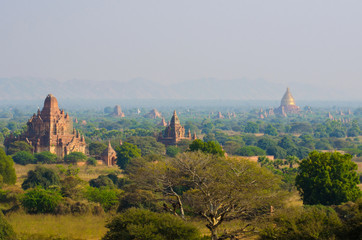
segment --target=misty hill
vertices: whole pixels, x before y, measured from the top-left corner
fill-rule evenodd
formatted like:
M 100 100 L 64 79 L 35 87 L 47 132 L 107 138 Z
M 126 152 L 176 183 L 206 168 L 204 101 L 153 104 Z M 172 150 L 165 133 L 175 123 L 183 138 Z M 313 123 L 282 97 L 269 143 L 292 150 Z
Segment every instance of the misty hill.
M 241 79 L 224 81 L 215 79 L 205 79 L 165 85 L 142 79 L 136 79 L 125 82 L 107 81 L 71 80 L 64 82 L 52 79 L 20 78 L 0 78 L 0 90 L 1 88 L 0 100 L 30 100 L 43 99 L 49 92 L 64 99 L 88 99 L 92 100 L 101 99 L 188 99 L 203 100 L 207 99 L 216 100 L 220 99 L 239 100 L 280 100 L 287 86 L 273 83 L 263 80 L 253 80 Z M 298 100 L 360 100 L 352 94 L 343 90 L 330 87 L 320 87 L 297 83 L 291 83 L 289 86 L 294 97 Z

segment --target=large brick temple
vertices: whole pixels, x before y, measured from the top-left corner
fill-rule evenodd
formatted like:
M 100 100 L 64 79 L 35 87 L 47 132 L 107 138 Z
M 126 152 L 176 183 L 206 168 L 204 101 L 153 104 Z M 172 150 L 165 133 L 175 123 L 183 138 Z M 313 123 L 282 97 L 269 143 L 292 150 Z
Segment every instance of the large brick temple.
M 46 151 L 53 153 L 62 158 L 73 151 L 85 153 L 86 147 L 84 136 L 80 136 L 79 132 L 74 129 L 71 117 L 58 107 L 58 100 L 51 94 L 49 94 L 44 101 L 44 107 L 40 112 L 40 110 L 29 119 L 27 123 L 27 130 L 17 138 L 10 139 L 6 142 L 10 142 L 20 140 L 28 142 L 32 146 L 35 153 Z

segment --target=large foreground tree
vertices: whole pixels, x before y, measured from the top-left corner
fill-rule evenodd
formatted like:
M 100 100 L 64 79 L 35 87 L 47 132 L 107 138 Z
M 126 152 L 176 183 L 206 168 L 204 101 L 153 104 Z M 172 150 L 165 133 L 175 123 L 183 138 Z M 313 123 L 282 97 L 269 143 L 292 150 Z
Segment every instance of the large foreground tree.
M 142 167 L 137 168 L 130 175 L 132 182 L 146 190 L 151 190 L 156 193 L 161 193 L 163 197 L 158 200 L 164 200 L 164 207 L 176 215 L 184 216 L 185 211 L 189 211 L 202 217 L 207 222 L 206 226 L 210 231 L 213 240 L 218 239 L 217 228 L 225 221 L 243 218 L 251 218 L 255 216 L 269 211 L 271 206 L 277 204 L 281 196 L 279 189 L 280 179 L 267 170 L 250 161 L 225 158 L 199 152 L 189 152 L 177 155 L 176 158 L 165 159 L 165 161 L 151 162 L 147 163 Z M 231 237 L 242 233 L 242 228 L 231 233 L 225 234 Z M 189 207 L 185 210 L 184 207 L 186 203 Z
M 296 185 L 303 199 L 304 204 L 309 204 L 338 205 L 344 202 L 356 200 L 361 195 L 361 191 L 358 187 L 359 181 L 357 173 L 357 165 L 351 161 L 352 156 L 348 154 L 342 154 L 337 152 L 333 153 L 321 153 L 316 151 L 312 151 L 307 158 L 302 160 L 299 167 L 299 172 L 296 178 Z

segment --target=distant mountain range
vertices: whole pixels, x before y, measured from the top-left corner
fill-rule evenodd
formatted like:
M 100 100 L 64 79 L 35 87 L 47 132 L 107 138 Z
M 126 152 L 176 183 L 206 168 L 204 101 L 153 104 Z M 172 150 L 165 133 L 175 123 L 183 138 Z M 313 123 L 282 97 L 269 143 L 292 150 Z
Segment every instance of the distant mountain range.
M 101 99 L 174 99 L 215 100 L 221 99 L 234 100 L 280 100 L 285 91 L 287 86 L 280 84 L 273 83 L 263 80 L 251 80 L 243 79 L 229 80 L 225 81 L 216 79 L 203 79 L 172 84 L 162 84 L 142 79 L 134 79 L 126 82 L 108 81 L 72 80 L 64 82 L 52 79 L 22 78 L 0 78 L 0 100 L 28 100 L 43 99 L 49 92 L 64 99 L 88 99 L 92 100 Z M 322 87 L 299 83 L 291 83 L 289 86 L 294 97 L 298 100 L 323 100 L 327 101 L 334 100 L 361 100 L 360 94 L 358 89 L 344 90 L 326 86 Z

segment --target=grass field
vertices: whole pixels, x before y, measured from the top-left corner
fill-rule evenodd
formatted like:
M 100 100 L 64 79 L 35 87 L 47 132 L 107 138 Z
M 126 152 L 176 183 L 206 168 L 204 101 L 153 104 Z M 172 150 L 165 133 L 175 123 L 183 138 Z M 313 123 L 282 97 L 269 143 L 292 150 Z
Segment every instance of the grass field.
M 71 239 L 98 240 L 105 234 L 107 230 L 104 226 L 110 217 L 104 216 L 82 215 L 78 216 L 70 215 L 47 215 L 41 214 L 33 215 L 18 213 L 7 216 L 7 219 L 21 239 L 53 239 Z

